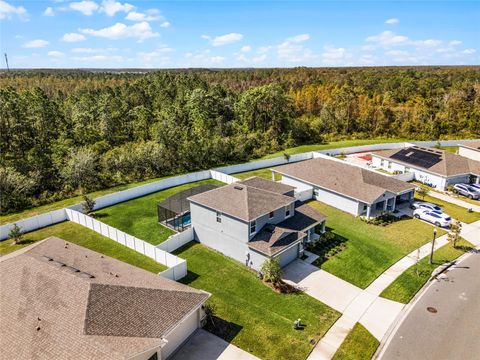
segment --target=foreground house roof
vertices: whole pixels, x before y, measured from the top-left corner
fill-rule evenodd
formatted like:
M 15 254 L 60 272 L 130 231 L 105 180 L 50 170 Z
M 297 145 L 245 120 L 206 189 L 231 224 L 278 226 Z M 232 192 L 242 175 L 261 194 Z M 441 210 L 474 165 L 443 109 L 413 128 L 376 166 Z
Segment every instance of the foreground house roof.
M 1 284 L 0 305 L 1 338 L 6 346 L 2 346 L 2 357 L 10 359 L 70 359 L 124 359 L 165 344 L 163 337 L 209 297 L 208 293 L 197 290 L 65 241 L 58 238 L 49 238 L 24 251 L 20 250 L 0 259 Z
M 290 204 L 296 200 L 292 197 L 240 183 L 234 183 L 219 188 L 196 195 L 189 198 L 191 202 L 195 203 L 248 222 L 266 214 L 274 210 Z
M 306 204 L 298 203 L 293 216 L 277 224 L 269 224 L 264 226 L 254 237 L 248 244 L 249 247 L 262 253 L 268 256 L 273 256 L 277 254 L 303 238 L 306 234 L 304 231 L 326 220 L 326 216 L 320 212 Z
M 423 169 L 429 172 L 443 176 L 451 176 L 469 174 L 473 174 L 480 175 L 480 162 L 443 150 L 429 148 L 416 146 L 406 148 L 402 149 L 386 150 L 373 153 L 372 156 L 376 156 L 412 167 Z
M 394 178 L 356 166 L 350 165 L 340 160 L 330 159 L 320 157 L 313 159 L 282 166 L 271 170 L 282 174 L 308 183 L 346 196 L 369 204 L 373 203 L 387 191 L 397 194 L 405 192 L 410 190 L 414 190 L 414 186 Z

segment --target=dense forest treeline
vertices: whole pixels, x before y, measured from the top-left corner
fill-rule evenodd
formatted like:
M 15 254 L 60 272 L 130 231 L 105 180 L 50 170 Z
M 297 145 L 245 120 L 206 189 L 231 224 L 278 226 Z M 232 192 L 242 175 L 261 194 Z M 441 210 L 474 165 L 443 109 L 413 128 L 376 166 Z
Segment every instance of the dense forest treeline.
M 0 127 L 1 145 L 0 190 L 1 194 L 0 213 L 4 214 L 76 194 L 152 177 L 207 168 L 222 164 L 244 161 L 291 146 L 344 138 L 398 137 L 417 139 L 434 139 L 460 137 L 478 137 L 480 133 L 480 67 L 424 67 L 420 68 L 278 69 L 246 70 L 176 70 L 141 73 L 118 72 L 52 71 L 21 71 L 0 74 Z

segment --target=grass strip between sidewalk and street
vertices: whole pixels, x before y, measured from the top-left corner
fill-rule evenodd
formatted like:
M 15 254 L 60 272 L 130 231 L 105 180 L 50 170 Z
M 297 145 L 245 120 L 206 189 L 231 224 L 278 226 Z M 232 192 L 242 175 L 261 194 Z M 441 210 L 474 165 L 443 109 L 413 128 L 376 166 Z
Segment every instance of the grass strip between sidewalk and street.
M 359 323 L 356 323 L 354 327 L 347 336 L 331 360 L 364 360 L 371 359 L 380 343 L 366 328 Z
M 452 261 L 467 252 L 473 249 L 473 245 L 464 239 L 460 239 L 456 249 L 451 242 L 435 251 L 433 257 L 433 264 L 429 264 L 429 256 L 422 259 L 415 265 L 412 266 L 404 272 L 380 294 L 380 296 L 388 299 L 402 303 L 407 304 L 423 286 L 431 276 L 433 271 L 441 265 Z

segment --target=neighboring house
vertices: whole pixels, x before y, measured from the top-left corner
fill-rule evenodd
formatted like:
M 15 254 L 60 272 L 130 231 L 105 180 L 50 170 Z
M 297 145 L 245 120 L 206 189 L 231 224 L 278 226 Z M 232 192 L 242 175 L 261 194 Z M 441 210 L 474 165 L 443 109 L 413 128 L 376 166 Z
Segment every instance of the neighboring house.
M 467 143 L 459 144 L 459 147 L 458 154 L 462 156 L 476 161 L 480 161 L 480 141 L 472 141 Z
M 196 240 L 248 266 L 258 270 L 267 258 L 278 258 L 282 267 L 303 255 L 303 244 L 317 238 L 315 228 L 319 232 L 324 231 L 325 216 L 307 205 L 296 202 L 294 196 L 294 187 L 261 178 L 253 177 L 240 182 L 225 186 L 190 197 L 191 222 Z
M 414 200 L 414 186 L 391 177 L 356 166 L 348 164 L 341 160 L 330 158 L 326 156 L 321 156 L 314 159 L 286 165 L 272 169 L 272 177 L 276 172 L 282 175 L 281 183 L 296 187 L 296 196 L 302 200 L 315 199 L 356 216 L 376 217 L 387 212 L 393 212 L 399 203 L 408 203 Z
M 372 165 L 376 167 L 392 173 L 412 173 L 415 180 L 440 190 L 446 190 L 449 184 L 464 183 L 480 183 L 480 162 L 449 152 L 437 149 L 416 146 L 406 147 L 408 148 L 381 151 L 372 153 Z
M 0 258 L 1 285 L 0 304 L 0 317 L 2 345 L 0 359 L 12 359 L 164 359 L 175 351 L 200 325 L 204 316 L 202 307 L 210 294 L 164 278 L 149 272 L 57 238 L 49 238 L 39 243 Z

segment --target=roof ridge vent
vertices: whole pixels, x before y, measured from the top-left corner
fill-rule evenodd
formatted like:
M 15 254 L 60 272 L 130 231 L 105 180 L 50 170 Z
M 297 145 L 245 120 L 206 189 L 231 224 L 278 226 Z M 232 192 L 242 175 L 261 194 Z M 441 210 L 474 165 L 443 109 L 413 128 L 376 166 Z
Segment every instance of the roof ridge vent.
M 237 185 L 236 186 L 235 184 L 234 189 L 239 190 L 243 190 L 244 188 L 244 187 Z

